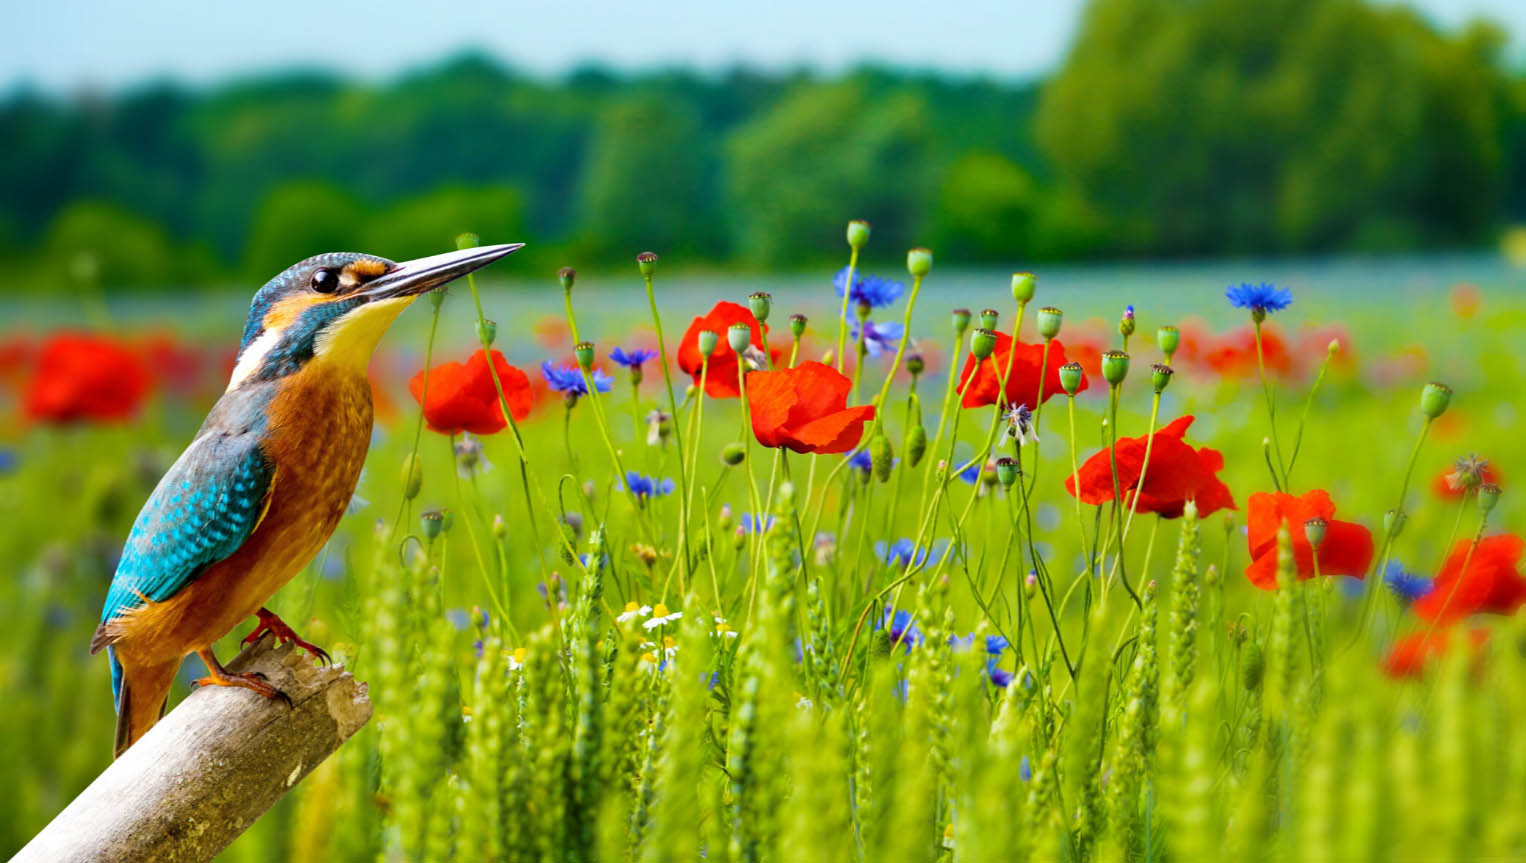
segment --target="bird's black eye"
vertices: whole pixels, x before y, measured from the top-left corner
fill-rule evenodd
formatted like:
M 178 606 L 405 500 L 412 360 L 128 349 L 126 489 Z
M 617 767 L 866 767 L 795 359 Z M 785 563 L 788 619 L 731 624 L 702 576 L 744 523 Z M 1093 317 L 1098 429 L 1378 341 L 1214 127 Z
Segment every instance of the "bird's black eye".
M 316 270 L 312 275 L 311 284 L 312 289 L 320 293 L 332 293 L 339 288 L 339 278 L 336 271 L 325 268 Z

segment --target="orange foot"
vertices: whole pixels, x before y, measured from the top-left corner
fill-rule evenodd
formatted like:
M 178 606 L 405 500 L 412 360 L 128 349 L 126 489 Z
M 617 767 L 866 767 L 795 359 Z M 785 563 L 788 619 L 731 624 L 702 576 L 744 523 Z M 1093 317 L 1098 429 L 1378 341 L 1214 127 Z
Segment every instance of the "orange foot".
M 230 672 L 219 662 L 209 648 L 197 651 L 209 670 L 209 675 L 194 681 L 198 686 L 228 686 L 248 689 L 270 699 L 281 699 L 289 708 L 293 706 L 290 697 L 269 683 L 265 675 L 259 672 L 248 672 L 238 673 Z
M 278 616 L 262 607 L 257 613 L 259 624 L 243 641 L 244 645 L 254 643 L 267 631 L 273 633 L 281 644 L 291 643 L 315 656 L 321 664 L 328 665 L 331 661 L 330 656 L 322 649 L 302 639 L 286 624 Z

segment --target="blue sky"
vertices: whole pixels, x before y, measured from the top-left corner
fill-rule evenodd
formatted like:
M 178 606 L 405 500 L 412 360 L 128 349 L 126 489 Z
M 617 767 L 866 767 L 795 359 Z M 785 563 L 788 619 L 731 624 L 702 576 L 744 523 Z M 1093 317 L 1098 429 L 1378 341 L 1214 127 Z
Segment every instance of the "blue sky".
M 768 3 L 680 0 L 563 0 L 553 3 L 396 3 L 385 0 L 144 0 L 105 3 L 80 0 L 3 0 L 0 4 L 0 92 L 24 83 L 54 91 L 103 86 L 110 88 L 166 76 L 194 83 L 207 83 L 298 64 L 379 79 L 467 48 L 476 48 L 529 72 L 553 76 L 590 60 L 626 70 L 678 65 L 717 69 L 740 63 L 771 69 L 801 66 L 833 72 L 865 61 L 1010 79 L 1038 75 L 1057 65 L 1076 27 L 1083 0 L 967 0 L 960 2 L 778 0 Z M 1475 16 L 1491 17 L 1512 32 L 1512 56 L 1526 56 L 1526 0 L 1410 0 L 1442 26 L 1455 27 Z

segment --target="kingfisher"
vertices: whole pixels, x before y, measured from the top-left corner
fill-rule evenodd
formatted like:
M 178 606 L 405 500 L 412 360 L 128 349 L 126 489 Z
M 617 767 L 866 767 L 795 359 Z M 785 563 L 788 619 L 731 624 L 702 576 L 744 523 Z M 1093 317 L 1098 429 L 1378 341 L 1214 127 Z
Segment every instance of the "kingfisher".
M 212 645 L 251 615 L 259 619 L 249 641 L 268 631 L 327 662 L 327 653 L 304 641 L 265 606 L 271 596 L 311 561 L 333 533 L 355 490 L 371 437 L 373 414 L 367 366 L 380 339 L 399 314 L 421 295 L 518 250 L 523 243 L 471 248 L 401 263 L 362 253 L 325 253 L 294 264 L 264 285 L 254 296 L 230 381 L 190 444 L 158 483 L 130 530 L 89 649 L 109 653 L 116 713 L 115 754 L 119 756 L 161 718 L 175 674 L 186 655 L 197 652 L 209 672 L 197 684 L 241 687 L 272 699 L 290 700 L 256 672 L 231 673 L 213 656 Z

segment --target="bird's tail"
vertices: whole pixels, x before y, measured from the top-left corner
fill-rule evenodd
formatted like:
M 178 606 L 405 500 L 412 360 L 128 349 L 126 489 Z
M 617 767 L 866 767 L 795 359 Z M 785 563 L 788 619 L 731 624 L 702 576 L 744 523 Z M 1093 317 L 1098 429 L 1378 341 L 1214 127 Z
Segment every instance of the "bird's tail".
M 117 715 L 114 756 L 118 757 L 152 727 L 163 714 L 167 699 L 179 662 L 172 662 L 154 666 L 141 667 L 135 666 L 123 667 L 113 651 L 111 656 L 114 686 L 117 690 Z

